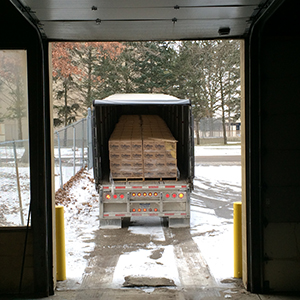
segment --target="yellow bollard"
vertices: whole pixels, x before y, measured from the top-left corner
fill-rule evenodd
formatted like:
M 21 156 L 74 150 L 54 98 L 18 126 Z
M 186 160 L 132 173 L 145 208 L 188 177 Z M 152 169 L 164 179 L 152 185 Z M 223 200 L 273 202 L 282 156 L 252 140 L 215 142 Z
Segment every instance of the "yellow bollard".
M 233 210 L 234 240 L 234 278 L 242 278 L 242 223 L 241 208 L 242 204 L 241 202 L 237 202 L 233 204 Z
M 64 207 L 62 206 L 57 206 L 55 207 L 56 217 L 56 254 L 57 276 L 57 280 L 60 281 L 66 280 L 66 266 L 65 245 L 65 240 L 64 219 Z

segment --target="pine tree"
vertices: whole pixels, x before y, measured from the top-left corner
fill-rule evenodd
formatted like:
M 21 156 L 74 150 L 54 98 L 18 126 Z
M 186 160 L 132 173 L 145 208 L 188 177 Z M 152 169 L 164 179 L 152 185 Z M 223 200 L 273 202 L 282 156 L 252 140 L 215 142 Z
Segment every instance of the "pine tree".
M 54 119 L 54 126 L 59 126 L 61 125 L 66 126 L 70 124 L 75 121 L 77 117 L 77 113 L 80 107 L 78 100 L 75 94 L 76 88 L 75 90 L 76 85 L 74 81 L 76 75 L 80 74 L 80 69 L 72 63 L 72 59 L 71 50 L 74 44 L 63 42 L 65 43 L 52 43 L 52 59 L 53 71 L 54 93 L 55 99 L 57 100 L 56 105 L 54 105 L 57 115 Z
M 222 123 L 224 144 L 227 144 L 227 135 L 226 126 L 227 122 L 230 126 L 231 118 L 236 121 L 240 115 L 240 93 L 239 58 L 239 43 L 236 41 L 225 40 L 217 41 L 217 45 L 215 55 L 215 68 L 217 76 L 217 81 L 219 85 L 219 93 L 220 105 L 222 116 Z
M 168 90 L 172 76 L 172 67 L 171 69 L 172 57 L 174 51 L 167 42 L 139 42 L 134 44 L 135 48 L 135 55 L 133 56 L 134 66 L 134 74 L 133 81 L 136 87 L 136 92 L 145 93 L 161 93 Z
M 84 43 L 74 43 L 71 51 L 73 63 L 82 71 L 76 76 L 76 87 L 83 101 L 84 108 L 91 107 L 93 100 L 100 97 L 107 96 L 102 92 L 107 89 L 107 79 L 111 73 L 111 68 L 115 60 L 120 54 L 123 48 L 122 44 L 117 42 L 88 42 Z

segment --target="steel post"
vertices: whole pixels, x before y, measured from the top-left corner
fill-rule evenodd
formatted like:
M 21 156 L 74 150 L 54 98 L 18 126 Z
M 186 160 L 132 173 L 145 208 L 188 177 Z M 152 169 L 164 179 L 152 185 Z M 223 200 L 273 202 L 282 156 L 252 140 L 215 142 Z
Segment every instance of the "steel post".
M 242 276 L 242 221 L 241 210 L 242 204 L 241 202 L 237 202 L 233 204 L 234 214 L 233 218 L 234 226 L 234 277 L 237 278 L 241 278 Z
M 61 156 L 60 141 L 59 133 L 57 132 L 56 131 L 58 143 L 58 151 L 59 161 L 60 177 L 60 186 L 62 190 L 63 188 L 63 180 L 62 165 Z
M 82 137 L 82 168 L 84 168 L 84 120 L 86 119 L 83 119 L 82 122 L 82 133 L 81 131 Z
M 64 207 L 62 206 L 57 206 L 55 207 L 56 219 L 56 257 L 57 277 L 56 279 L 61 281 L 66 280 L 66 265 L 65 244 L 65 239 L 64 218 Z
M 73 177 L 76 173 L 76 129 L 74 125 L 73 128 Z
M 19 201 L 20 213 L 21 222 L 22 226 L 24 226 L 24 222 L 23 211 L 21 195 L 20 182 L 19 178 L 18 161 L 17 157 L 16 144 L 14 140 L 13 142 L 14 158 L 15 162 L 16 176 L 17 185 Z

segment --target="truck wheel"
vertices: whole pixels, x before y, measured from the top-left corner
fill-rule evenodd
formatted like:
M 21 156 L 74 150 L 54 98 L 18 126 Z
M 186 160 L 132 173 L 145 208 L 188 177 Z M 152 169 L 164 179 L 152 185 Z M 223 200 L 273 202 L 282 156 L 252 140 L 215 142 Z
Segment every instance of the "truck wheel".
M 129 217 L 125 217 L 124 219 L 123 217 L 122 224 L 123 229 L 124 228 L 128 228 L 130 226 L 130 222 L 131 218 Z
M 169 218 L 167 217 L 161 217 L 161 222 L 163 227 L 168 227 L 169 222 Z

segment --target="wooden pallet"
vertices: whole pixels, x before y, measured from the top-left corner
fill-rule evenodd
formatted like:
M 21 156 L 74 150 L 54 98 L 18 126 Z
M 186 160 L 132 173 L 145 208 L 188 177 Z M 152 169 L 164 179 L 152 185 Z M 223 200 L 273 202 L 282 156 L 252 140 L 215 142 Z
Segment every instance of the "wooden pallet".
M 113 178 L 111 179 L 115 182 L 121 181 L 119 182 L 123 181 L 128 182 L 130 181 L 131 182 L 144 182 L 145 180 L 144 176 L 143 178 L 139 177 L 140 178 L 134 177 L 121 177 L 119 178 Z
M 163 181 L 169 180 L 170 181 L 178 181 L 178 178 L 176 177 L 152 177 L 154 178 L 150 177 L 149 178 L 145 178 L 145 181 L 149 180 L 150 182 L 150 180 Z
M 144 178 L 125 177 L 122 177 L 118 178 L 113 178 L 111 179 L 115 182 L 139 182 L 156 181 L 178 181 L 178 178 L 176 177 L 160 177 L 146 178 L 142 177 Z

